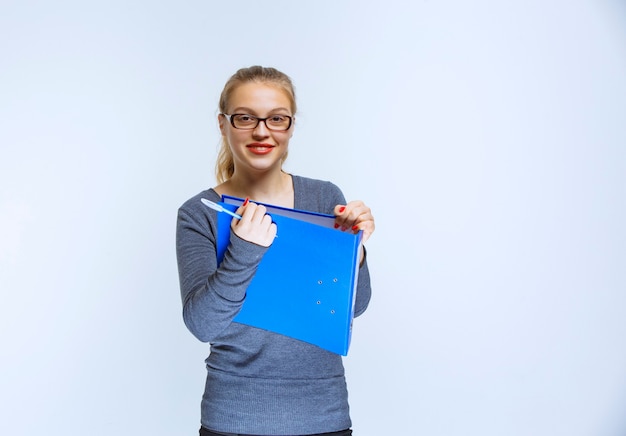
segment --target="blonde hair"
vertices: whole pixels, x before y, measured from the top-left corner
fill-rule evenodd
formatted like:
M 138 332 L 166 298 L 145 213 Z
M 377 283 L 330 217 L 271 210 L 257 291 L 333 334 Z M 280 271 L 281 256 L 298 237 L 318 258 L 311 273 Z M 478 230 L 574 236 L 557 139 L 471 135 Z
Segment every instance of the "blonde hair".
M 291 80 L 287 75 L 274 68 L 258 66 L 251 66 L 251 67 L 239 69 L 226 83 L 219 99 L 219 109 L 220 113 L 227 113 L 227 109 L 232 93 L 239 85 L 252 82 L 257 83 L 266 83 L 275 85 L 284 90 L 290 99 L 292 115 L 295 115 L 296 107 L 295 89 Z M 220 148 L 217 159 L 215 169 L 217 182 L 222 183 L 229 179 L 234 174 L 234 163 L 231 149 L 225 138 L 222 137 Z M 282 161 L 286 159 L 287 155 L 286 153 Z

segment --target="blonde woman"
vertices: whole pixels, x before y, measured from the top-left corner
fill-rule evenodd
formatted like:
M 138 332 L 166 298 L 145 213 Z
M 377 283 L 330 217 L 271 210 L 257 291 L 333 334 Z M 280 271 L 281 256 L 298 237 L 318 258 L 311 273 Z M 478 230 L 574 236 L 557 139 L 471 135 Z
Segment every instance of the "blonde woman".
M 207 378 L 201 405 L 201 436 L 226 435 L 352 435 L 348 396 L 341 356 L 305 342 L 233 321 L 245 299 L 246 291 L 259 263 L 276 236 L 276 228 L 262 203 L 334 215 L 337 231 L 356 232 L 362 229 L 365 242 L 376 228 L 370 209 L 361 201 L 346 202 L 340 189 L 332 183 L 289 174 L 282 169 L 295 126 L 296 105 L 294 88 L 289 77 L 276 69 L 255 66 L 237 71 L 226 84 L 220 98 L 218 120 L 223 142 L 216 168 L 218 185 L 191 198 L 179 209 L 177 225 L 177 255 L 185 324 L 198 339 L 211 344 L 210 355 L 206 360 Z M 219 202 L 223 194 L 247 199 L 237 211 L 243 218 L 232 222 L 230 241 L 224 260 L 218 266 L 216 258 L 217 213 L 201 204 L 200 197 Z M 354 316 L 362 314 L 367 308 L 371 293 L 368 268 L 363 250 L 360 263 Z

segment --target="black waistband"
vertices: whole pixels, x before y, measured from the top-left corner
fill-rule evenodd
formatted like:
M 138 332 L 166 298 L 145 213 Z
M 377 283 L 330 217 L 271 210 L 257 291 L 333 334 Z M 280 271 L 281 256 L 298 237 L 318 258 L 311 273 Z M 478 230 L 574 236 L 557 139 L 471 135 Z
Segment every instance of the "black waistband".
M 209 430 L 203 427 L 200 428 L 199 436 L 265 436 L 263 435 L 236 434 L 234 433 L 222 433 Z M 311 435 L 292 435 L 295 436 L 352 436 L 352 430 L 350 429 L 334 432 L 322 433 Z

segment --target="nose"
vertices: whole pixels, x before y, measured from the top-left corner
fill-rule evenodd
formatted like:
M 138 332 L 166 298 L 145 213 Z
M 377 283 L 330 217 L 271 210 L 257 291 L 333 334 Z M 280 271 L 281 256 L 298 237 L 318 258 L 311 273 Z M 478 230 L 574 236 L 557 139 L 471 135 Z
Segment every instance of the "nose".
M 269 129 L 267 128 L 266 121 L 264 120 L 259 120 L 259 122 L 255 128 L 253 130 L 253 135 L 258 136 L 264 137 L 269 136 Z

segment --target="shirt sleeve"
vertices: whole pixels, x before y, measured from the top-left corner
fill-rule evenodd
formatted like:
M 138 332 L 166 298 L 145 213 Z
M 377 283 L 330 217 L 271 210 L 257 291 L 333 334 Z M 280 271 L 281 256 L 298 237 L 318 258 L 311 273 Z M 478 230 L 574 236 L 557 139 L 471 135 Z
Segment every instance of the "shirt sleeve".
M 204 342 L 211 342 L 228 327 L 241 308 L 249 285 L 267 248 L 245 241 L 231 232 L 230 243 L 219 266 L 217 265 L 216 232 L 217 225 L 214 211 L 201 212 L 181 208 L 178 213 L 176 237 L 176 247 L 184 323 L 195 337 Z

